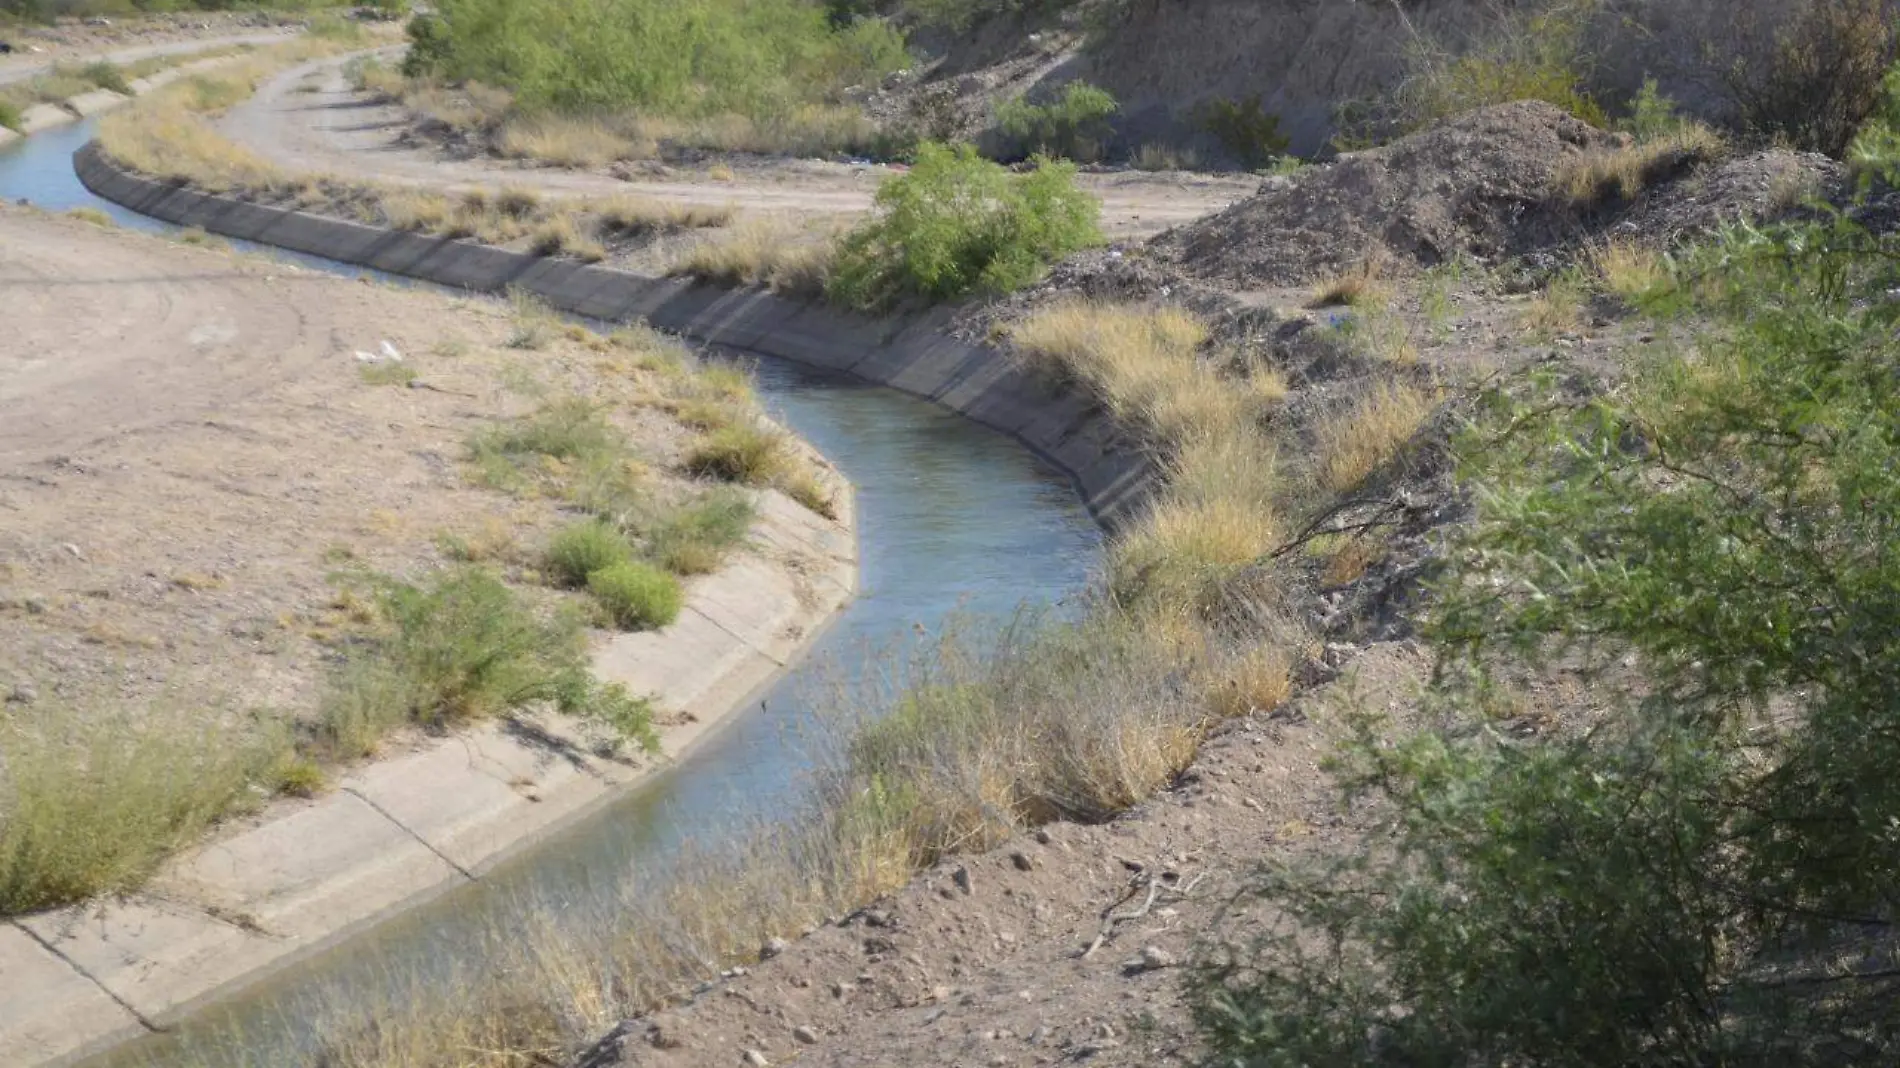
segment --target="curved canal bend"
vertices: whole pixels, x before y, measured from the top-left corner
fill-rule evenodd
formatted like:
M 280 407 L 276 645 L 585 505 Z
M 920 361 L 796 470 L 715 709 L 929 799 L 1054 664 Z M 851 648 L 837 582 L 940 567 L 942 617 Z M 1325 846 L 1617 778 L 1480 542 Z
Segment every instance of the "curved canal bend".
M 309 1052 L 310 1022 L 342 1001 L 366 1007 L 390 999 L 393 984 L 449 984 L 499 924 L 529 900 L 570 916 L 610 909 L 629 871 L 661 869 L 681 843 L 716 841 L 783 814 L 798 803 L 810 762 L 798 739 L 814 735 L 815 710 L 837 678 L 886 669 L 920 633 L 935 634 L 957 617 L 998 618 L 1021 608 L 1061 610 L 1084 586 L 1099 556 L 1099 535 L 1065 478 L 1011 441 L 919 399 L 766 359 L 756 367 L 762 400 L 779 419 L 833 460 L 857 488 L 861 569 L 859 594 L 809 656 L 748 711 L 683 761 L 585 822 L 531 847 L 477 883 L 456 889 L 195 1015 L 173 1032 L 135 1042 L 93 1062 L 100 1065 L 286 1064 Z M 44 132 L 0 152 L 0 195 L 60 211 L 82 206 L 102 210 L 123 225 L 150 231 L 174 229 L 92 196 L 74 177 L 69 157 L 92 136 L 89 122 Z M 366 273 L 358 268 L 266 249 L 292 262 L 349 275 Z

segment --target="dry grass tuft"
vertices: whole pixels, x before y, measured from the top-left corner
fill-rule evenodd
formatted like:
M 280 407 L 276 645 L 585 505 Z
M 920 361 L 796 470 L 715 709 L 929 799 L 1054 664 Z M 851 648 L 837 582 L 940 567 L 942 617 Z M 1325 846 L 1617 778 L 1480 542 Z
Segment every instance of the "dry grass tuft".
M 1374 257 L 1369 257 L 1352 268 L 1333 278 L 1318 284 L 1308 304 L 1309 308 L 1340 306 L 1359 306 L 1375 303 L 1383 299 L 1383 289 L 1379 282 L 1383 267 L 1382 261 Z
M 567 255 L 585 262 L 598 262 L 606 258 L 606 250 L 599 242 L 583 233 L 572 214 L 560 214 L 548 219 L 537 226 L 530 235 L 530 249 L 539 256 Z
M 835 251 L 829 238 L 811 235 L 782 224 L 755 223 L 738 226 L 722 239 L 699 242 L 684 252 L 668 269 L 669 274 L 733 287 L 763 285 L 780 292 L 811 296 L 822 294 Z
M 1588 293 L 1582 279 L 1574 272 L 1566 272 L 1553 279 L 1531 300 L 1522 317 L 1522 326 L 1534 337 L 1544 340 L 1576 332 L 1581 329 Z
M 1553 179 L 1553 189 L 1563 202 L 1580 209 L 1593 208 L 1614 200 L 1632 200 L 1654 183 L 1675 175 L 1691 166 L 1719 159 L 1728 149 L 1721 135 L 1703 124 L 1688 122 L 1670 134 L 1623 149 L 1583 153 L 1567 158 L 1559 167 Z
M 1419 389 L 1401 382 L 1391 382 L 1373 386 L 1351 406 L 1338 412 L 1316 427 L 1317 477 L 1321 487 L 1339 494 L 1355 488 L 1399 451 L 1421 427 L 1434 409 L 1433 400 Z
M 1146 427 L 1161 443 L 1177 443 L 1201 434 L 1241 433 L 1258 419 L 1260 397 L 1234 381 L 1226 379 L 1197 356 L 1207 336 L 1205 326 L 1187 312 L 1169 308 L 1154 311 L 1070 301 L 1039 311 L 1010 330 L 1010 338 L 1027 361 L 1061 377 L 1077 381 L 1103 400 L 1111 412 L 1129 425 Z
M 1626 300 L 1633 300 L 1652 290 L 1668 277 L 1661 254 L 1636 242 L 1627 240 L 1613 240 L 1592 248 L 1587 256 L 1590 266 L 1607 291 Z
M 1169 171 L 1191 171 L 1199 169 L 1200 161 L 1199 155 L 1192 147 L 1167 145 L 1151 142 L 1140 146 L 1135 153 L 1132 162 L 1137 169 L 1150 172 Z
M 600 119 L 549 114 L 511 117 L 503 123 L 495 139 L 496 148 L 504 157 L 533 160 L 571 168 L 598 168 L 623 159 L 650 158 L 657 149 L 653 142 L 630 138 Z
M 1262 641 L 1210 668 L 1211 684 L 1208 688 L 1208 703 L 1211 714 L 1219 718 L 1226 719 L 1272 711 L 1289 700 L 1293 687 L 1293 661 L 1287 650 L 1272 642 Z
M 132 888 L 149 876 L 169 852 L 193 840 L 220 819 L 256 800 L 250 785 L 262 781 L 283 750 L 280 740 L 244 727 L 198 705 L 168 700 L 137 711 L 101 701 L 80 710 L 45 701 L 0 719 L 0 750 L 6 757 L 0 780 L 0 915 L 16 914 Z

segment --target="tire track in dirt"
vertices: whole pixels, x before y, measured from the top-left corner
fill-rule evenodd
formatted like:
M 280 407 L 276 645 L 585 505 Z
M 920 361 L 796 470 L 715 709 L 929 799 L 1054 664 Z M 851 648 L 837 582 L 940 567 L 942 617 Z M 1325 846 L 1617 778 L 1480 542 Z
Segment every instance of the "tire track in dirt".
M 359 304 L 348 284 L 275 265 L 242 262 L 226 255 L 126 235 L 25 210 L 0 208 L 0 287 L 8 312 L 0 345 L 0 471 L 15 469 L 163 423 L 199 417 L 290 378 L 337 351 L 331 334 L 349 335 Z

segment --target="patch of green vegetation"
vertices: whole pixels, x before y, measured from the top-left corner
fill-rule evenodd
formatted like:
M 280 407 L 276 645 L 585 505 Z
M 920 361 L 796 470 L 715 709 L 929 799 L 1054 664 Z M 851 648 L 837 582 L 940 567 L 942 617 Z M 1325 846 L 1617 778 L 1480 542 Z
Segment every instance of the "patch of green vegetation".
M 834 27 L 821 6 L 792 0 L 605 0 L 584 4 L 538 0 L 441 0 L 430 15 L 412 21 L 405 73 L 454 81 L 475 81 L 511 89 L 522 108 L 587 113 L 627 109 L 678 116 L 732 113 L 755 119 L 786 115 L 845 86 L 866 84 L 910 63 L 900 35 L 881 19 L 855 19 Z
M 625 561 L 591 572 L 587 580 L 588 591 L 615 626 L 628 630 L 657 629 L 671 624 L 677 617 L 683 605 L 684 595 L 678 579 L 665 571 L 637 561 Z
M 335 672 L 322 707 L 322 735 L 331 751 L 346 758 L 370 753 L 382 736 L 404 723 L 437 728 L 544 707 L 616 724 L 628 738 L 651 750 L 650 709 L 616 685 L 603 685 L 591 675 L 584 622 L 572 611 L 539 612 L 490 572 L 474 565 L 462 565 L 434 574 L 420 584 L 378 579 L 378 608 L 386 626 Z
M 552 581 L 573 588 L 585 587 L 594 572 L 632 560 L 634 554 L 632 546 L 618 528 L 598 519 L 592 519 L 569 525 L 555 534 L 544 556 L 544 569 Z
M 1266 110 L 1259 95 L 1241 99 L 1217 98 L 1203 101 L 1195 106 L 1192 117 L 1195 124 L 1213 136 L 1227 153 L 1249 170 L 1258 170 L 1293 157 L 1285 156 L 1290 142 L 1280 129 L 1280 116 Z
M 1064 86 L 1059 96 L 1045 104 L 1031 104 L 1022 94 L 1012 97 L 997 107 L 997 127 L 1016 145 L 1018 158 L 1036 154 L 1085 162 L 1096 162 L 1102 158 L 1105 144 L 1111 133 L 1110 120 L 1119 110 L 1119 104 L 1108 91 L 1083 81 L 1074 81 Z
M 788 461 L 785 438 L 777 431 L 754 424 L 732 424 L 716 429 L 699 440 L 685 459 L 685 469 L 694 476 L 750 485 L 766 485 L 785 470 Z
M 1900 781 L 1893 775 L 1900 602 L 1900 399 L 1896 240 L 1839 215 L 1773 227 L 1737 226 L 1673 261 L 1674 277 L 1637 298 L 1687 340 L 1687 353 L 1652 360 L 1623 388 L 1582 400 L 1555 373 L 1521 378 L 1493 396 L 1479 425 L 1456 444 L 1478 515 L 1447 555 L 1424 630 L 1439 658 L 1416 721 L 1396 723 L 1374 708 L 1347 710 L 1334 763 L 1342 791 L 1381 820 L 1347 856 L 1265 869 L 1238 910 L 1278 917 L 1271 930 L 1243 924 L 1198 973 L 1194 1001 L 1211 1061 L 1251 1064 L 1885 1064 L 1900 1054 L 1892 1023 L 1893 971 L 1885 944 L 1899 872 Z M 1550 708 L 1538 678 L 1588 677 L 1588 707 Z
M 101 60 L 87 65 L 81 69 L 80 75 L 99 88 L 107 90 L 123 95 L 130 96 L 133 92 L 122 69 L 110 62 Z
M 473 435 L 469 442 L 469 455 L 478 480 L 491 488 L 520 493 L 555 480 L 577 468 L 621 462 L 627 451 L 624 438 L 595 405 L 578 396 L 553 400 L 528 417 L 495 425 Z
M 646 552 L 653 560 L 670 572 L 681 575 L 705 574 L 715 570 L 732 549 L 743 543 L 756 516 L 756 509 L 746 492 L 730 487 L 720 487 L 679 508 L 653 525 L 646 533 Z
M 196 839 L 221 818 L 250 806 L 257 797 L 251 786 L 265 784 L 284 746 L 270 733 L 196 705 L 163 699 L 146 708 L 129 709 L 102 702 L 78 709 L 45 700 L 0 718 L 0 751 L 5 757 L 0 780 L 0 914 L 11 915 L 70 903 L 138 886 L 174 850 Z
M 360 365 L 359 376 L 364 383 L 376 386 L 392 385 L 397 386 L 408 386 L 418 378 L 419 372 L 409 363 L 402 361 L 381 361 Z
M 1032 172 L 1017 175 L 977 155 L 974 147 L 921 144 L 912 171 L 886 181 L 877 191 L 875 215 L 855 228 L 842 239 L 826 292 L 833 300 L 856 309 L 880 309 L 910 296 L 932 301 L 951 300 L 977 292 L 1009 292 L 1036 281 L 1055 260 L 1101 241 L 1098 201 L 1075 186 L 1073 164 L 1040 159 Z

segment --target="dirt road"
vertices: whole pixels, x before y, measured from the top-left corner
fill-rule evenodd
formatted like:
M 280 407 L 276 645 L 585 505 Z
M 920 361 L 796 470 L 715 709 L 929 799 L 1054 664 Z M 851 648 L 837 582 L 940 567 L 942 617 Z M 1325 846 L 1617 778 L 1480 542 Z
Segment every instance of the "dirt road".
M 790 161 L 766 171 L 743 171 L 730 182 L 697 179 L 625 181 L 608 174 L 524 166 L 506 161 L 449 159 L 436 151 L 408 146 L 397 140 L 408 124 L 405 109 L 374 101 L 352 91 L 341 73 L 348 56 L 321 60 L 288 70 L 264 85 L 251 100 L 233 109 L 223 121 L 224 132 L 275 164 L 297 171 L 327 173 L 456 190 L 527 185 L 551 196 L 636 193 L 670 202 L 736 206 L 748 212 L 846 216 L 867 210 L 879 181 L 891 172 L 890 168 L 809 160 Z M 1255 190 L 1259 182 L 1254 177 L 1118 172 L 1082 175 L 1081 184 L 1102 198 L 1104 228 L 1113 239 L 1142 237 L 1220 209 Z
M 362 300 L 352 287 L 315 275 L 291 276 L 258 261 L 206 256 L 155 240 L 130 240 L 83 224 L 10 209 L 0 211 L 0 291 L 6 294 L 8 339 L 0 349 L 0 472 L 7 472 L 110 437 L 207 412 L 292 376 L 341 347 L 341 330 L 360 320 Z M 327 290 L 323 299 L 310 299 L 313 286 Z
M 285 41 L 294 31 L 268 30 L 132 46 L 105 48 L 83 47 L 68 49 L 45 55 L 18 53 L 0 58 L 0 85 L 23 81 L 48 72 L 56 65 L 84 64 L 102 60 L 122 64 L 160 56 L 185 55 L 214 49 L 252 44 L 260 46 Z

